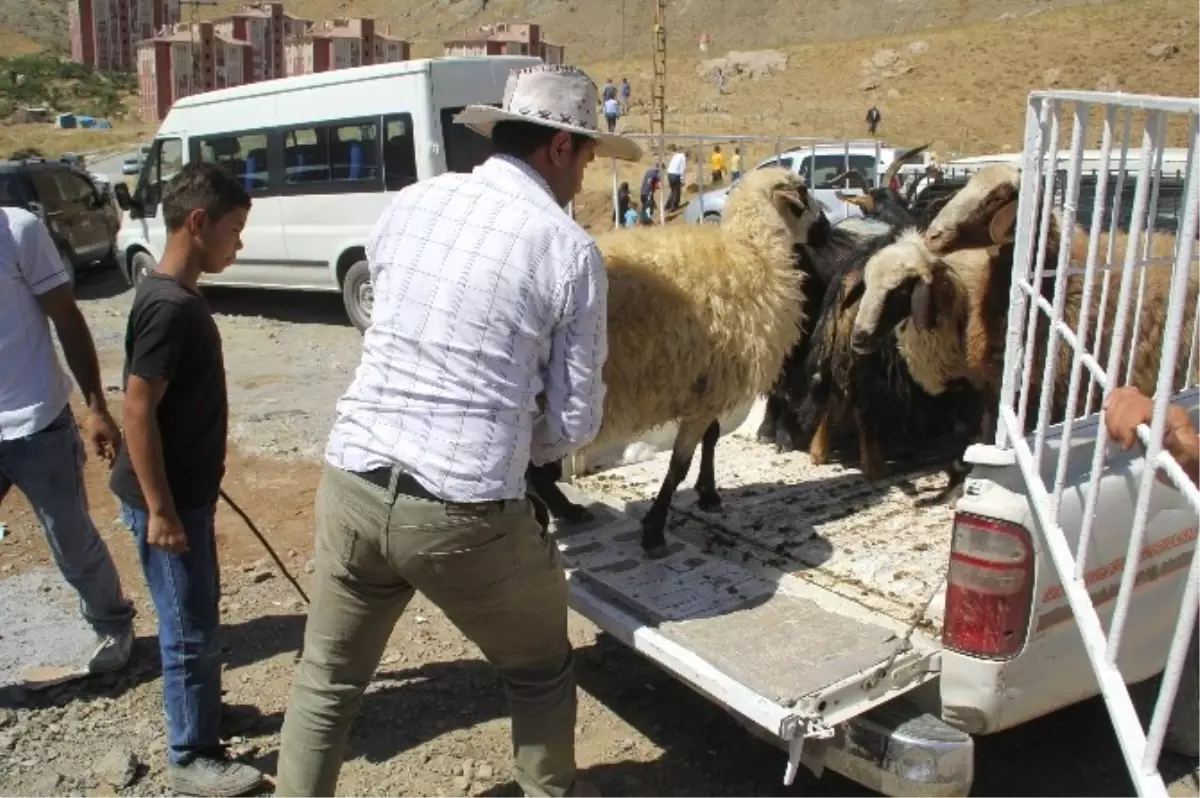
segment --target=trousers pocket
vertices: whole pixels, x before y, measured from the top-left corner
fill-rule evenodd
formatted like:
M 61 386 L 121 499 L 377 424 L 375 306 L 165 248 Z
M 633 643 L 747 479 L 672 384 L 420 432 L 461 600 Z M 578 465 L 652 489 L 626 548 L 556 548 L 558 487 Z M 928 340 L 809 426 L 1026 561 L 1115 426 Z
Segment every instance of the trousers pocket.
M 445 545 L 437 544 L 417 556 L 430 577 L 437 581 L 442 593 L 462 599 L 496 597 L 520 587 L 521 579 L 515 530 L 490 528 L 490 535 L 483 531 L 477 540 L 448 541 Z

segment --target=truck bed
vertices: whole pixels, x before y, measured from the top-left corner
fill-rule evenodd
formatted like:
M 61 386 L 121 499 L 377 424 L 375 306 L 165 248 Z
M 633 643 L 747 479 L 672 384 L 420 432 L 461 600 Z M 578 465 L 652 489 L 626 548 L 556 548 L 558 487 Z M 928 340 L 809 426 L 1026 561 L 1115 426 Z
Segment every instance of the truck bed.
M 709 513 L 696 507 L 693 486 L 700 463 L 696 454 L 688 478 L 674 497 L 668 533 L 731 562 L 750 564 L 781 572 L 906 624 L 921 615 L 920 628 L 936 634 L 940 629 L 942 583 L 949 557 L 952 505 L 919 506 L 918 499 L 932 496 L 946 484 L 946 476 L 935 463 L 945 459 L 945 452 L 933 452 L 909 468 L 891 462 L 891 476 L 872 483 L 855 468 L 833 463 L 814 467 L 806 453 L 777 453 L 772 447 L 735 433 L 721 437 L 715 454 L 716 484 L 724 502 L 721 510 Z M 670 452 L 660 452 L 652 459 L 576 478 L 573 486 L 586 495 L 613 505 L 637 519 L 647 510 L 666 472 Z
M 918 465 L 881 482 L 869 483 L 855 469 L 836 465 L 814 468 L 806 454 L 777 454 L 772 448 L 733 433 L 720 439 L 716 454 L 717 481 L 725 508 L 712 514 L 697 510 L 691 487 L 677 492 L 668 529 L 668 556 L 651 561 L 641 550 L 639 521 L 667 469 L 668 452 L 577 478 L 562 488 L 571 499 L 589 506 L 596 518 L 585 524 L 556 524 L 554 532 L 567 572 L 572 608 L 789 750 L 788 784 L 800 759 L 812 763 L 802 744 L 812 738 L 869 771 L 904 770 L 900 763 L 884 764 L 893 725 L 884 720 L 889 702 L 937 676 L 940 647 L 925 611 L 933 597 L 940 597 L 950 538 L 951 510 L 947 507 L 920 508 L 914 501 L 943 487 L 946 478 L 936 465 Z M 922 782 L 919 794 L 961 794 L 965 763 L 940 788 Z M 969 761 L 969 739 L 954 741 L 959 750 L 948 761 Z M 941 721 L 915 713 L 904 721 L 941 728 Z M 947 728 L 937 732 L 949 740 L 957 733 Z M 694 483 L 698 457 L 687 484 Z

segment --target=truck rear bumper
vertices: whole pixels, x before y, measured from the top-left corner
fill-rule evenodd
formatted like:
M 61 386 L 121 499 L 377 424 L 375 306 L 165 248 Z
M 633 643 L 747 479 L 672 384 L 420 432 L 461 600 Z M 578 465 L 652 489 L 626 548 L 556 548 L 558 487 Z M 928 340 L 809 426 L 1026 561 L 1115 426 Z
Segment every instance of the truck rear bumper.
M 835 735 L 824 746 L 810 745 L 802 756 L 802 762 L 818 773 L 822 765 L 852 780 L 888 796 L 968 796 L 973 782 L 974 744 L 971 736 L 947 725 L 937 717 L 922 711 L 906 698 L 898 698 L 873 709 L 837 727 Z

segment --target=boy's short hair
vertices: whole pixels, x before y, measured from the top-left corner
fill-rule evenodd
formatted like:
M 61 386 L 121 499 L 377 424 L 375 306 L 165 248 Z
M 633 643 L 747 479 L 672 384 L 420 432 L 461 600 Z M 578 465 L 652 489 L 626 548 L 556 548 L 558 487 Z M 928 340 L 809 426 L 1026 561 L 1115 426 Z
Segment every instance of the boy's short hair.
M 224 167 L 210 162 L 188 162 L 164 186 L 162 197 L 163 218 L 168 232 L 172 232 L 182 227 L 188 214 L 197 209 L 203 210 L 208 218 L 215 222 L 231 211 L 240 208 L 251 208 L 251 199 L 249 193 Z

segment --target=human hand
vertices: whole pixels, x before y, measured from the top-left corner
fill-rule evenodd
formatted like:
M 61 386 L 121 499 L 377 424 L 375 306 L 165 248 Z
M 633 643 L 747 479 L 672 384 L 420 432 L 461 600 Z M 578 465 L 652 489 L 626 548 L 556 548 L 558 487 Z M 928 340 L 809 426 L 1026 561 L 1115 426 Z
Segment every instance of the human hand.
M 1146 395 L 1130 384 L 1112 391 L 1104 405 L 1104 425 L 1108 430 L 1110 438 L 1128 452 L 1138 440 L 1138 424 L 1150 424 L 1154 411 L 1154 403 Z M 1166 410 L 1166 423 L 1163 429 L 1163 448 L 1170 452 L 1184 468 L 1188 468 L 1190 463 L 1200 462 L 1200 438 L 1187 411 L 1175 404 L 1170 404 Z
M 188 551 L 188 544 L 185 530 L 177 514 L 173 511 L 159 511 L 150 514 L 147 532 L 147 543 L 172 554 L 180 554 Z
M 89 410 L 84 419 L 83 429 L 90 451 L 101 458 L 111 469 L 114 463 L 121 441 L 121 434 L 117 425 L 107 408 Z

